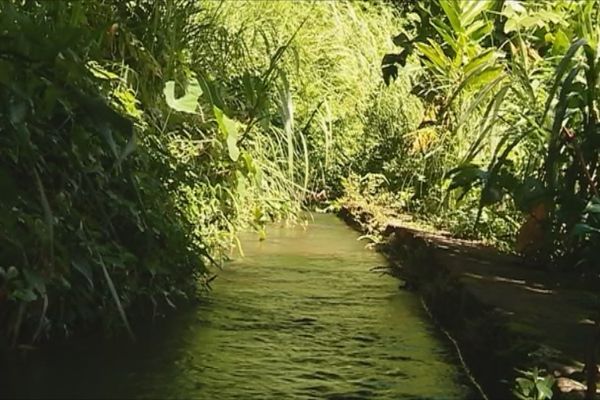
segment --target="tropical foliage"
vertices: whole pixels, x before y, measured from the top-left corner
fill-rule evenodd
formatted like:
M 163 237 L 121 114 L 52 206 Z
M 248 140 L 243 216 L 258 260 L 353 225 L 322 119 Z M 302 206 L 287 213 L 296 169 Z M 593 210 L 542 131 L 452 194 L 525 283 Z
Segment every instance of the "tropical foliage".
M 9 0 L 0 2 L 0 238 L 0 324 L 4 340 L 15 345 L 97 327 L 129 329 L 131 315 L 158 313 L 207 289 L 218 266 L 236 243 L 236 230 L 251 227 L 265 236 L 269 221 L 298 218 L 303 207 L 316 200 L 362 199 L 462 236 L 483 238 L 532 258 L 597 277 L 600 269 L 599 121 L 599 3 L 569 2 L 439 0 L 427 2 L 331 2 L 148 0 L 126 1 L 61 1 Z
M 422 128 L 404 135 L 417 147 L 422 147 L 420 131 L 426 128 L 438 132 L 427 142 L 435 144 L 428 154 L 427 196 L 433 199 L 434 207 L 425 208 L 425 217 L 435 222 L 441 214 L 453 230 L 466 235 L 478 235 L 514 244 L 518 251 L 544 259 L 569 260 L 569 264 L 590 267 L 598 244 L 594 238 L 598 179 L 597 175 L 598 141 L 598 6 L 595 2 L 461 1 L 441 0 L 427 6 L 409 3 L 401 10 L 406 17 L 403 30 L 395 39 L 403 51 L 384 56 L 382 66 L 384 77 L 389 81 L 413 69 L 413 93 L 419 94 L 429 115 L 421 123 Z M 462 210 L 468 210 L 470 224 L 465 224 Z M 414 158 L 403 158 L 403 163 L 415 165 Z M 433 163 L 439 156 L 441 163 Z
M 382 85 L 378 68 L 380 55 L 393 49 L 389 34 L 395 27 L 394 13 L 385 5 L 321 2 L 310 5 L 287 2 L 165 0 L 113 1 L 8 1 L 0 2 L 0 189 L 0 330 L 6 343 L 28 343 L 101 326 L 110 331 L 120 326 L 130 330 L 128 318 L 136 315 L 161 313 L 183 299 L 192 299 L 209 286 L 217 267 L 235 242 L 235 231 L 247 225 L 264 234 L 267 222 L 296 217 L 304 202 L 338 189 L 349 162 L 355 158 L 370 102 Z

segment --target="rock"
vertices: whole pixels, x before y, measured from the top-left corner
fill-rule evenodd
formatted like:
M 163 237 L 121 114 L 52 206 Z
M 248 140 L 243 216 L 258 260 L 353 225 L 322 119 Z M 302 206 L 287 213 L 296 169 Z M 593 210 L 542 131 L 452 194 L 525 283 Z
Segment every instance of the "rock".
M 557 379 L 557 386 L 560 391 L 564 393 L 569 393 L 574 391 L 585 392 L 587 386 L 582 383 L 569 378 L 561 377 Z
M 567 365 L 560 363 L 549 361 L 546 364 L 548 370 L 552 371 L 555 377 L 567 377 L 576 380 L 581 380 L 585 379 L 585 375 L 582 370 L 582 367 L 579 367 L 571 365 Z

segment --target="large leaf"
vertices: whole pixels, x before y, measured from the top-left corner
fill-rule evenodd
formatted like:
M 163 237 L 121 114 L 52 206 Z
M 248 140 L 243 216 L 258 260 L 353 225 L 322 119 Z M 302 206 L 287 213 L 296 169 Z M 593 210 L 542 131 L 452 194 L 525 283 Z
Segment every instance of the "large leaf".
M 438 69 L 440 73 L 445 74 L 452 64 L 452 60 L 445 55 L 440 45 L 430 39 L 428 40 L 430 44 L 420 43 L 416 43 L 415 46 L 429 61 L 433 67 Z
M 463 26 L 470 26 L 473 22 L 482 21 L 477 18 L 481 18 L 485 12 L 489 10 L 494 4 L 494 1 L 486 0 L 480 0 L 476 1 L 468 1 L 468 8 L 462 12 L 460 19 Z
M 476 96 L 471 102 L 467 110 L 462 115 L 457 125 L 460 126 L 467 121 L 482 104 L 484 100 L 489 94 L 493 92 L 494 88 L 504 80 L 505 78 L 501 70 L 492 69 L 492 70 L 485 71 L 477 77 L 471 81 L 471 85 L 480 85 L 486 82 L 485 86 L 478 91 Z M 490 82 L 489 80 L 493 78 Z
M 46 282 L 42 275 L 38 272 L 32 269 L 25 268 L 23 271 L 23 275 L 27 283 L 29 288 L 35 289 L 40 295 L 46 294 Z
M 471 37 L 471 39 L 479 43 L 483 39 L 485 38 L 493 31 L 494 27 L 492 21 L 487 21 L 484 23 L 478 24 L 468 31 L 468 33 Z
M 218 125 L 219 129 L 224 136 L 226 140 L 228 151 L 229 156 L 232 161 L 237 161 L 239 157 L 240 153 L 239 148 L 237 144 L 239 136 L 237 128 L 235 121 L 231 119 L 224 114 L 222 110 L 215 106 L 213 108 L 215 117 Z
M 170 81 L 166 82 L 163 92 L 168 106 L 176 111 L 194 114 L 196 111 L 198 104 L 198 98 L 202 95 L 202 90 L 197 80 L 193 79 L 186 88 L 186 92 L 181 98 L 175 98 L 175 81 Z
M 488 93 L 499 83 L 505 78 L 502 67 L 489 66 L 485 64 L 477 68 L 464 78 L 448 99 L 447 104 L 447 109 L 449 107 L 460 93 L 467 88 L 478 88 L 486 84 L 486 86 L 479 94 L 471 104 L 472 107 L 477 107 L 483 98 Z M 464 114 L 463 119 L 471 115 L 472 109 L 470 111 Z

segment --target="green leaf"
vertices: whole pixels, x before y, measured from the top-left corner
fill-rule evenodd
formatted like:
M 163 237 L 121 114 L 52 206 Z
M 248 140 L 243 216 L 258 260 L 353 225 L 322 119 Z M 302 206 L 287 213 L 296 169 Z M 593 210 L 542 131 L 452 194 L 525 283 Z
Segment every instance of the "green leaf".
M 564 57 L 561 60 L 556 70 L 556 75 L 554 83 L 550 91 L 549 91 L 547 100 L 544 112 L 541 121 L 543 122 L 550 108 L 553 99 L 556 93 L 562 82 L 562 78 L 570 64 L 571 61 L 580 47 L 587 43 L 585 39 L 579 39 L 571 45 Z
M 470 30 L 470 34 L 471 38 L 477 42 L 479 42 L 486 37 L 493 31 L 494 27 L 492 21 L 487 21 L 484 23 L 480 25 L 477 29 L 472 31 Z
M 513 15 L 522 13 L 526 13 L 526 8 L 522 5 L 520 1 L 516 0 L 505 0 L 504 5 L 503 14 L 508 17 Z
M 478 78 L 471 81 L 471 85 L 476 84 L 478 85 L 484 82 L 489 82 L 477 92 L 477 95 L 469 105 L 468 109 L 463 114 L 457 125 L 457 126 L 461 126 L 470 118 L 483 102 L 487 95 L 491 93 L 495 87 L 505 79 L 505 76 L 501 70 L 492 69 L 487 71 L 490 73 L 485 73 L 479 76 Z M 458 95 L 458 91 L 463 89 L 459 87 L 453 98 Z M 492 79 L 491 81 L 487 81 L 487 79 Z
M 440 5 L 448 18 L 451 25 L 455 32 L 460 33 L 458 32 L 463 32 L 463 28 L 459 16 L 459 11 L 457 5 L 455 1 L 447 0 L 440 0 Z
M 237 184 L 236 193 L 238 198 L 243 198 L 246 194 L 247 190 L 246 179 L 240 171 L 236 171 L 236 178 Z
M 186 89 L 186 93 L 181 98 L 175 98 L 175 81 L 170 81 L 166 82 L 163 92 L 168 106 L 176 111 L 194 114 L 196 111 L 198 104 L 198 99 L 202 94 L 202 90 L 197 79 L 193 79 L 188 85 Z
M 91 72 L 93 76 L 99 79 L 106 80 L 119 80 L 119 75 L 109 71 L 101 66 L 98 62 L 94 61 L 89 61 L 86 65 L 87 69 Z
M 491 67 L 480 71 L 468 77 L 465 81 L 465 88 L 470 89 L 478 88 L 491 82 L 495 80 L 494 85 L 502 79 L 498 79 L 503 71 L 503 67 Z
M 536 382 L 535 386 L 538 394 L 536 399 L 540 400 L 551 399 L 553 395 L 552 391 L 552 387 L 554 380 L 550 376 L 545 378 L 539 378 Z
M 590 234 L 600 234 L 600 229 L 591 226 L 587 224 L 582 223 L 578 223 L 573 229 L 572 234 L 575 236 L 584 236 Z
M 35 167 L 33 170 L 40 197 L 42 208 L 44 215 L 44 220 L 48 230 L 47 235 L 48 245 L 50 252 L 50 260 L 53 264 L 54 260 L 54 219 L 52 211 L 47 197 L 46 192 L 40 177 Z
M 92 269 L 89 263 L 85 262 L 84 260 L 74 259 L 72 260 L 71 261 L 71 265 L 86 278 L 91 288 L 95 287 L 94 286 L 93 281 L 93 276 Z
M 553 55 L 557 55 L 562 54 L 566 51 L 567 51 L 569 44 L 569 39 L 568 37 L 563 30 L 558 30 L 554 36 L 554 38 L 552 47 L 552 51 Z
M 594 199 L 586 206 L 585 211 L 586 213 L 595 214 L 600 214 L 600 201 L 599 203 L 597 199 Z
M 25 269 L 23 271 L 23 275 L 29 287 L 31 287 L 36 290 L 39 294 L 44 295 L 46 292 L 46 287 L 44 278 L 40 274 L 33 270 Z
M 486 64 L 491 66 L 497 58 L 497 52 L 493 49 L 488 49 L 475 57 L 468 62 L 463 68 L 463 72 L 468 75 L 476 69 Z
M 459 46 L 456 41 L 452 35 L 452 29 L 444 23 L 439 19 L 437 18 L 430 21 L 431 24 L 435 29 L 442 37 L 446 43 L 450 45 L 455 52 L 459 52 Z
M 235 121 L 229 118 L 224 114 L 222 110 L 215 106 L 213 108 L 214 113 L 219 129 L 224 136 L 226 140 L 228 151 L 229 156 L 232 161 L 237 161 L 239 157 L 240 153 L 239 146 L 238 148 L 237 143 L 239 136 Z
M 433 67 L 438 68 L 441 73 L 445 74 L 448 69 L 452 64 L 452 61 L 444 53 L 441 47 L 435 42 L 429 39 L 429 44 L 420 43 L 416 43 L 415 46 L 433 65 Z
M 124 325 L 132 340 L 135 341 L 135 337 L 127 319 L 125 311 L 122 305 L 119 297 L 111 277 L 110 276 L 102 258 L 100 258 L 99 261 L 108 285 L 110 291 L 114 300 Z
M 462 121 L 458 123 L 461 125 L 468 116 L 470 116 L 475 107 L 478 107 L 481 101 L 485 96 L 490 91 L 505 78 L 502 67 L 490 67 L 484 64 L 476 69 L 468 75 L 467 75 L 450 96 L 447 101 L 447 109 L 461 92 L 467 88 L 480 87 L 486 85 L 478 94 L 474 101 L 471 104 L 471 109 L 467 112 L 463 114 Z
M 474 164 L 469 164 L 461 166 L 454 169 L 449 172 L 449 176 L 452 176 L 452 181 L 449 187 L 449 191 L 460 187 L 465 188 L 471 187 L 476 182 L 484 180 L 487 175 L 487 173 Z
M 475 20 L 471 26 L 469 26 L 465 33 L 469 36 L 473 35 L 476 31 L 484 30 L 489 24 L 482 20 Z M 485 30 L 484 33 L 485 35 Z
M 537 16 L 533 15 L 534 16 L 526 16 L 520 19 L 519 23 L 520 27 L 527 29 L 535 26 L 539 27 L 543 27 L 544 24 L 542 20 Z
M 526 396 L 530 394 L 534 387 L 534 383 L 529 379 L 525 378 L 516 378 L 516 381 L 519 387 L 522 394 L 526 395 Z
M 495 124 L 498 120 L 497 115 L 507 93 L 510 88 L 510 85 L 505 85 L 497 92 L 488 105 L 483 115 L 482 119 L 485 125 L 481 130 L 476 140 L 471 145 L 462 163 L 470 163 L 483 147 L 481 145 L 488 133 L 491 132 Z
M 31 302 L 37 300 L 37 295 L 30 289 L 18 289 L 11 293 L 10 297 L 16 300 L 19 300 L 25 302 Z
M 538 392 L 538 397 L 536 397 L 540 400 L 551 399 L 553 395 L 552 388 L 553 383 L 554 383 L 553 379 L 549 379 L 545 378 L 547 379 L 543 379 L 536 382 L 536 388 Z
M 514 18 L 509 18 L 506 22 L 504 26 L 504 33 L 507 34 L 517 30 L 518 26 L 518 22 L 517 18 L 513 17 Z
M 549 141 L 548 150 L 546 157 L 546 175 L 548 184 L 550 191 L 554 190 L 558 165 L 560 134 L 567 111 L 569 95 L 571 93 L 573 83 L 581 69 L 582 69 L 580 65 L 571 70 L 563 82 L 558 103 L 555 110 L 555 116 Z
M 461 23 L 465 26 L 471 25 L 473 22 L 482 21 L 477 18 L 482 18 L 485 12 L 489 10 L 494 4 L 494 1 L 486 0 L 480 0 L 476 1 L 472 1 L 468 2 L 469 8 L 463 11 L 461 17 L 460 15 Z M 472 26 L 468 29 L 471 30 Z

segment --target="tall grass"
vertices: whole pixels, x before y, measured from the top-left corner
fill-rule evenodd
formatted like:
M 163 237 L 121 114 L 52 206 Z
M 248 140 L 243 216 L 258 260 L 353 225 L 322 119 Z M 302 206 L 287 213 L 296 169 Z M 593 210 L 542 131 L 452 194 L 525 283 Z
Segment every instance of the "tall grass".
M 298 139 L 296 144 L 299 154 L 303 153 L 302 142 L 304 137 L 308 154 L 310 178 L 308 182 L 312 190 L 322 189 L 323 183 L 326 187 L 339 188 L 339 181 L 346 171 L 347 165 L 358 155 L 360 138 L 365 129 L 362 117 L 371 106 L 371 95 L 381 87 L 379 67 L 381 54 L 390 50 L 392 45 L 390 33 L 394 25 L 394 14 L 384 5 L 365 3 L 341 2 L 240 1 L 223 3 L 221 12 L 228 30 L 243 32 L 247 45 L 252 51 L 248 58 L 255 65 L 265 64 L 264 54 L 277 47 L 305 21 L 283 58 L 280 66 L 286 73 L 296 116 L 295 123 Z
M 144 0 L 133 2 L 23 2 L 9 0 L 0 4 L 0 114 L 3 118 L 0 161 L 0 184 L 5 195 L 0 200 L 0 324 L 3 337 L 16 344 L 42 340 L 102 325 L 109 331 L 122 327 L 135 331 L 135 326 L 129 324 L 133 311 L 158 314 L 205 289 L 217 266 L 236 242 L 235 233 L 242 226 L 253 226 L 264 233 L 269 221 L 296 216 L 309 194 L 324 188 L 335 188 L 359 150 L 357 142 L 366 128 L 363 116 L 380 85 L 379 58 L 391 45 L 389 36 L 395 23 L 390 9 L 383 4 L 343 2 Z

